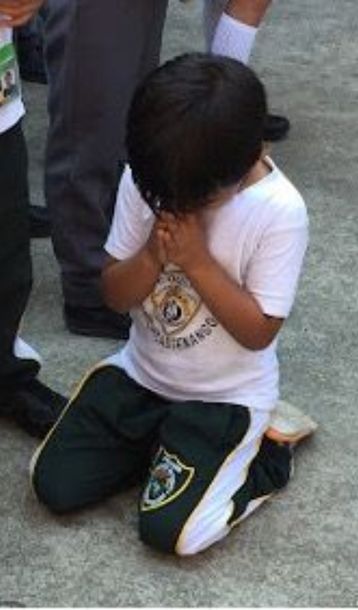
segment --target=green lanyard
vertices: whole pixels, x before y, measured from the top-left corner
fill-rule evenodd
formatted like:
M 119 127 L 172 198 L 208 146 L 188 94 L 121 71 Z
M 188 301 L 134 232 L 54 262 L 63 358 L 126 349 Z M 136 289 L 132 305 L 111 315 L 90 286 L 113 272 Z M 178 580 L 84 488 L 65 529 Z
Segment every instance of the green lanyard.
M 19 97 L 20 93 L 20 83 L 15 49 L 13 43 L 9 42 L 0 47 L 0 107 Z

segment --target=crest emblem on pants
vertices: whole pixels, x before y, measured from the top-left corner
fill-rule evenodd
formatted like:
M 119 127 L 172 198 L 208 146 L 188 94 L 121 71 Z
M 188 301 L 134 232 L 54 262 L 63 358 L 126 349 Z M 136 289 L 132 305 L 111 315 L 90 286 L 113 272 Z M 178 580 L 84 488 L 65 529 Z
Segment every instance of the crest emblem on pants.
M 170 454 L 162 447 L 158 452 L 153 464 L 147 485 L 143 492 L 141 510 L 145 511 L 157 509 L 169 503 L 182 494 L 189 484 L 194 474 L 194 468 L 187 466 L 181 462 L 178 456 Z

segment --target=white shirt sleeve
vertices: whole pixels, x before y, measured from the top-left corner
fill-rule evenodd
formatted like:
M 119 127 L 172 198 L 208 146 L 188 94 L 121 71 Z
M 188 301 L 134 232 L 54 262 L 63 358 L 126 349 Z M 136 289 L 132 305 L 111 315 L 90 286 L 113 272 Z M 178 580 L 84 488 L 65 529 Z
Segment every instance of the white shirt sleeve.
M 303 203 L 284 212 L 266 230 L 249 266 L 245 284 L 247 290 L 256 298 L 266 315 L 283 318 L 288 316 L 293 304 L 308 242 L 308 219 L 306 210 Z
M 154 220 L 154 216 L 150 209 L 143 200 L 137 188 L 134 184 L 130 168 L 126 167 L 121 179 L 117 195 L 114 214 L 110 231 L 105 246 L 105 250 L 114 258 L 121 260 L 131 257 L 145 244 L 149 236 Z

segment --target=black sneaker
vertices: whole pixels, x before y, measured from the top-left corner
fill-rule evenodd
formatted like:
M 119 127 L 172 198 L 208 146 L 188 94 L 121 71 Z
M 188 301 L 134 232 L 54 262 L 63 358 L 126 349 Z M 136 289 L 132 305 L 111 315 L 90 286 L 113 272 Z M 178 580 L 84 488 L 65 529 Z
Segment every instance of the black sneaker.
M 52 390 L 37 379 L 34 379 L 29 382 L 12 391 L 8 391 L 5 396 L 0 398 L 0 416 L 4 417 L 12 421 L 21 427 L 30 435 L 41 439 L 45 437 L 46 435 L 56 422 L 67 402 L 66 398 Z
M 264 134 L 264 140 L 271 142 L 275 142 L 280 141 L 286 138 L 290 129 L 290 121 L 286 117 L 273 114 L 270 114 L 267 116 Z
M 131 320 L 129 314 L 119 314 L 105 307 L 89 308 L 69 305 L 65 303 L 63 312 L 65 323 L 69 331 L 74 334 L 102 338 L 109 338 L 119 340 L 127 340 L 129 336 L 129 331 L 131 324 Z
M 49 213 L 47 207 L 43 206 L 33 205 L 29 205 L 30 231 L 30 238 L 46 238 L 50 236 L 50 222 Z

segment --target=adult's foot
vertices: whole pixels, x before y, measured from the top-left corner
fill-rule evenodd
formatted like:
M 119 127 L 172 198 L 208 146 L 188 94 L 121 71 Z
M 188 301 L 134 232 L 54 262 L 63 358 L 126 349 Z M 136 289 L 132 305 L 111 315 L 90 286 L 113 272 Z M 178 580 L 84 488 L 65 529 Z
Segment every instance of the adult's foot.
M 286 138 L 290 129 L 290 121 L 286 117 L 278 115 L 272 114 L 268 114 L 266 121 L 264 135 L 264 139 L 269 142 L 275 142 L 280 141 Z
M 131 321 L 129 314 L 119 314 L 105 307 L 100 307 L 92 308 L 82 307 L 65 304 L 63 312 L 66 326 L 71 333 L 80 335 L 103 338 L 109 338 L 119 340 L 128 340 Z
M 3 417 L 15 423 L 32 436 L 42 439 L 54 425 L 61 414 L 67 402 L 66 398 L 53 390 L 36 378 L 14 389 L 9 390 L 2 394 L 0 401 L 0 417 Z

